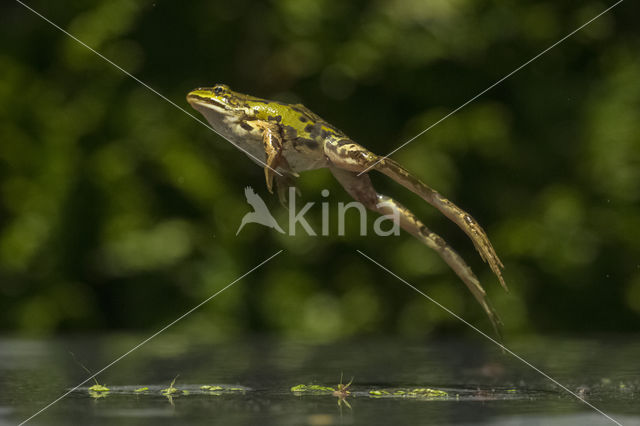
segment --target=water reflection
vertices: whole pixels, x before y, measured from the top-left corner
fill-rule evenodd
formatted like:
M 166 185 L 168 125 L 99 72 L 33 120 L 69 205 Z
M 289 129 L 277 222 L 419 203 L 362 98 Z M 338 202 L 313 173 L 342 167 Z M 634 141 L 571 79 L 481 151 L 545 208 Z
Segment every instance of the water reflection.
M 99 383 L 109 389 L 102 391 L 89 390 L 91 383 L 77 390 L 37 418 L 37 424 L 68 424 L 71 415 L 79 423 L 112 424 L 115 419 L 135 419 L 138 424 L 155 424 L 158 418 L 170 419 L 173 424 L 209 424 L 212 419 L 225 424 L 344 424 L 351 423 L 381 424 L 418 422 L 428 419 L 440 424 L 514 424 L 607 424 L 607 420 L 517 360 L 477 340 L 410 342 L 386 338 L 322 344 L 257 337 L 242 341 L 214 343 L 167 335 L 133 353 L 98 377 Z M 107 337 L 40 340 L 0 340 L 0 425 L 18 423 L 86 378 L 86 374 L 69 354 L 70 350 L 93 371 L 98 370 L 137 343 L 140 336 L 123 335 Z M 638 366 L 640 347 L 636 339 L 606 340 L 532 338 L 508 345 L 516 352 L 604 411 L 626 424 L 640 423 L 640 405 L 636 403 L 640 385 Z M 292 392 L 292 387 L 303 384 L 326 388 L 327 392 Z M 342 372 L 355 379 L 351 384 L 338 381 Z

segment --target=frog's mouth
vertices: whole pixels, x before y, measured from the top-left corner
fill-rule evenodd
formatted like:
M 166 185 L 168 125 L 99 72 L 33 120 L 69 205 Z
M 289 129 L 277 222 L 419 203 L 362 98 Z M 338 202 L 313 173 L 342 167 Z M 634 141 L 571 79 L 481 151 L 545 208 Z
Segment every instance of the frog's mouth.
M 226 105 L 222 102 L 216 99 L 208 97 L 201 96 L 192 92 L 187 95 L 187 101 L 193 106 L 199 106 L 208 108 L 213 109 L 217 109 L 222 111 L 226 111 Z

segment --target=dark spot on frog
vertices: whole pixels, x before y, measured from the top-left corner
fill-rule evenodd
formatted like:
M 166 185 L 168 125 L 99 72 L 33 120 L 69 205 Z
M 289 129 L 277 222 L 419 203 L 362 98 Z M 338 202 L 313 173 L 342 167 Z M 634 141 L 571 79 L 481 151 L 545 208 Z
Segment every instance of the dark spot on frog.
M 347 156 L 348 156 L 356 160 L 360 163 L 365 162 L 368 160 L 366 156 L 366 153 L 364 153 L 360 151 L 349 149 L 347 149 Z
M 439 236 L 434 236 L 433 238 L 436 244 L 441 247 L 445 247 L 447 245 L 445 241 Z
M 315 123 L 314 125 L 310 124 L 306 125 L 304 130 L 309 133 L 310 137 L 314 139 L 326 139 L 333 134 L 331 131 L 324 128 L 323 124 L 319 123 Z
M 281 122 L 282 118 L 281 114 L 276 116 L 268 116 L 268 121 L 275 121 L 279 123 Z
M 308 121 L 306 117 L 302 115 L 300 115 L 299 118 L 300 121 L 303 122 L 303 123 Z
M 327 149 L 337 153 L 340 155 L 347 156 L 354 158 L 353 154 L 358 154 L 358 152 L 354 152 L 350 147 L 354 144 L 353 141 L 346 139 L 340 139 L 340 140 L 330 142 L 330 143 L 326 144 Z
M 297 138 L 297 143 L 306 147 L 312 150 L 316 150 L 318 148 L 319 144 L 316 140 L 309 139 Z
M 253 131 L 253 127 L 244 121 L 240 120 L 240 126 L 245 130 L 249 131 L 249 132 Z
M 294 141 L 297 137 L 297 133 L 296 129 L 291 126 L 285 126 L 287 125 L 283 126 L 282 125 L 283 136 L 285 140 L 289 140 Z

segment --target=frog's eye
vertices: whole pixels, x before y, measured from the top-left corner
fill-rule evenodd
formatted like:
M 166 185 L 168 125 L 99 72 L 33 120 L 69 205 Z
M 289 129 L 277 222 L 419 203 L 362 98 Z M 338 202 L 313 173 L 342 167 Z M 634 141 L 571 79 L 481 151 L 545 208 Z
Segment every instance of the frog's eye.
M 225 88 L 226 90 L 227 86 L 220 84 L 218 85 L 213 87 L 213 93 L 217 96 L 219 96 L 225 93 Z

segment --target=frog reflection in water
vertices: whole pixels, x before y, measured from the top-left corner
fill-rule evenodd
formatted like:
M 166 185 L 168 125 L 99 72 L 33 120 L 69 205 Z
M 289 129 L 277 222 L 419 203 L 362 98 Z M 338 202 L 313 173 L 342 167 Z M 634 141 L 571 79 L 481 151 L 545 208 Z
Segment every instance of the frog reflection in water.
M 246 153 L 256 162 L 263 159 L 267 188 L 272 193 L 274 180 L 281 202 L 286 203 L 286 192 L 300 172 L 326 167 L 350 195 L 369 209 L 384 215 L 399 217 L 400 226 L 439 254 L 466 285 L 492 321 L 494 328 L 498 330 L 499 318 L 487 299 L 486 293 L 476 276 L 462 258 L 439 236 L 426 227 L 414 214 L 391 197 L 377 193 L 367 172 L 373 170 L 383 173 L 421 197 L 458 225 L 470 238 L 483 260 L 487 262 L 506 290 L 506 285 L 500 272 L 503 266 L 485 232 L 473 217 L 412 175 L 395 161 L 374 154 L 301 104 L 285 104 L 235 92 L 225 85 L 219 84 L 212 87 L 194 89 L 187 96 L 187 101 L 202 114 L 216 131 Z

